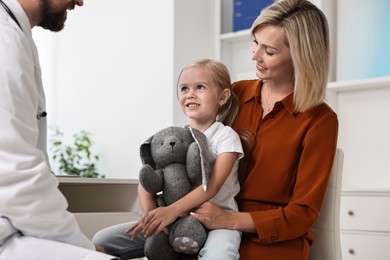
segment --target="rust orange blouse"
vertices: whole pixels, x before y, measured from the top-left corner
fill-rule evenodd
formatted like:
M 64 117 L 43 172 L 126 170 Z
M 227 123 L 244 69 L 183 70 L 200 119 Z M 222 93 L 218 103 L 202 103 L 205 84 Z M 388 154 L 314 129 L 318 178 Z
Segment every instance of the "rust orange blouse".
M 249 130 L 255 138 L 255 142 L 252 152 L 244 157 L 240 163 L 240 177 L 241 191 L 237 198 L 241 211 L 250 213 L 256 226 L 257 234 L 244 234 L 240 249 L 240 259 L 246 260 L 273 259 L 307 259 L 310 246 L 314 238 L 313 234 L 310 229 L 314 223 L 319 213 L 328 182 L 337 144 L 338 121 L 337 116 L 331 108 L 325 103 L 302 113 L 294 113 L 293 93 L 274 105 L 274 109 L 262 119 L 262 109 L 260 101 L 260 96 L 262 84 L 260 80 L 246 80 L 233 83 L 234 91 L 240 99 L 241 111 L 233 127 L 238 133 Z

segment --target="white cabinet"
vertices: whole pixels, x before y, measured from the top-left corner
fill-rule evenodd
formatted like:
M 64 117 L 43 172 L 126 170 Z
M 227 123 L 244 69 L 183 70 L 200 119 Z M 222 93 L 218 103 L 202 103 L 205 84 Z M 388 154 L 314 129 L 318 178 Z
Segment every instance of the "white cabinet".
M 343 260 L 364 260 L 368 259 L 383 260 L 390 259 L 390 224 L 389 220 L 390 212 L 390 190 L 386 191 L 343 191 L 341 203 L 341 219 L 340 223 Z
M 386 260 L 390 259 L 389 247 L 390 241 L 390 234 L 375 233 L 365 232 L 364 233 L 343 231 L 341 234 L 342 246 L 342 250 L 343 260 Z
M 370 79 L 328 83 L 328 97 L 332 106 L 338 114 L 339 124 L 339 131 L 338 146 L 344 150 L 344 162 L 341 207 L 340 214 L 341 242 L 343 259 L 366 260 L 366 259 L 385 260 L 390 259 L 390 223 L 389 219 L 390 213 L 390 167 L 389 163 L 390 157 L 390 120 L 383 120 L 390 109 L 390 76 Z
M 113 225 L 130 221 L 136 220 L 141 216 L 141 211 L 137 197 L 137 193 L 138 181 L 127 179 L 98 179 L 88 178 L 66 177 L 58 177 L 60 190 L 64 195 L 68 202 L 68 210 L 74 214 L 82 232 L 91 239 L 97 231 Z
M 338 146 L 342 148 L 344 152 L 343 184 L 342 190 L 389 190 L 390 188 L 390 120 L 390 84 L 390 76 L 386 77 L 340 82 L 333 82 L 328 84 L 328 99 L 337 113 L 339 121 L 339 127 Z

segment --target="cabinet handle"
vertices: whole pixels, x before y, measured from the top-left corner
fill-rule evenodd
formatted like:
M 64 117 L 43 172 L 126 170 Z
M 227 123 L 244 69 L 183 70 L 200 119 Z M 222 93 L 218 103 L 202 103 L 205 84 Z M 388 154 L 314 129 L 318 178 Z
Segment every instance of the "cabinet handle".
M 348 252 L 349 254 L 354 255 L 355 253 L 356 252 L 352 249 L 349 249 Z
M 353 216 L 354 214 L 355 213 L 351 210 L 350 210 L 347 212 L 349 216 Z

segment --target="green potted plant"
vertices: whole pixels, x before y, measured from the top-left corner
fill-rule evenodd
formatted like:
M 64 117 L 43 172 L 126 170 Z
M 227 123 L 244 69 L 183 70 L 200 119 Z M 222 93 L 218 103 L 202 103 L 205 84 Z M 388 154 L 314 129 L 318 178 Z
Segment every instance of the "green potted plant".
M 50 128 L 51 132 L 49 143 L 50 144 L 49 151 L 51 157 L 53 173 L 57 175 L 64 175 L 77 176 L 87 178 L 105 178 L 105 176 L 99 173 L 97 167 L 100 157 L 92 152 L 92 147 L 94 143 L 92 139 L 92 135 L 90 132 L 83 130 L 74 134 L 73 137 L 73 143 L 70 145 L 65 144 L 63 141 L 64 134 L 58 127 L 54 126 Z

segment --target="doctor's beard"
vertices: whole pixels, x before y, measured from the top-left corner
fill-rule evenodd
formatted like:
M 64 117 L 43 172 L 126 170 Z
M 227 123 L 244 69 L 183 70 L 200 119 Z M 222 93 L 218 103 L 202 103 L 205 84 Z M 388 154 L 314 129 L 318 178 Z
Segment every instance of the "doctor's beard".
M 54 6 L 54 5 L 51 0 L 41 0 L 40 2 L 41 16 L 41 22 L 37 25 L 45 29 L 47 29 L 54 32 L 58 32 L 64 28 L 64 24 L 67 18 L 67 10 L 69 10 L 74 9 L 75 5 L 74 1 L 69 2 L 67 5 L 60 7 L 62 6 Z

